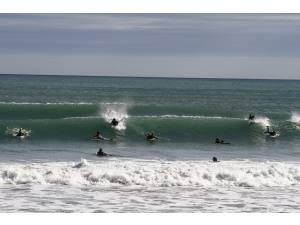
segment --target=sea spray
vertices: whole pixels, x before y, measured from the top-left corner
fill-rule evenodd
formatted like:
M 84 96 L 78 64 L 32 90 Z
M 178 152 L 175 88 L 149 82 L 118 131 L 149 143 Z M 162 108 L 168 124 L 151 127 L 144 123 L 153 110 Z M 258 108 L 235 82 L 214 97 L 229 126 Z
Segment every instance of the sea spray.
M 80 159 L 82 160 L 78 163 L 74 163 L 73 168 L 81 168 L 89 165 L 88 161 L 85 159 Z
M 120 130 L 125 130 L 126 128 L 126 120 L 128 117 L 127 111 L 128 105 L 120 104 L 105 104 L 107 105 L 102 105 L 101 111 L 101 115 L 105 120 L 106 122 L 111 123 L 111 122 L 114 118 L 119 122 L 117 126 L 114 127 L 115 129 Z
M 15 137 L 18 133 L 20 129 L 22 130 L 22 134 L 23 132 L 26 136 L 30 136 L 31 132 L 31 130 L 29 129 L 25 129 L 20 127 L 20 128 L 14 127 L 16 128 L 12 128 L 6 127 L 6 129 L 5 134 L 8 135 Z
M 300 124 L 300 113 L 296 112 L 292 112 L 292 114 L 290 120 L 291 122 L 295 123 Z
M 255 118 L 255 123 L 261 124 L 260 125 L 264 128 L 266 128 L 266 126 L 271 126 L 271 123 L 269 118 L 268 117 L 258 116 Z

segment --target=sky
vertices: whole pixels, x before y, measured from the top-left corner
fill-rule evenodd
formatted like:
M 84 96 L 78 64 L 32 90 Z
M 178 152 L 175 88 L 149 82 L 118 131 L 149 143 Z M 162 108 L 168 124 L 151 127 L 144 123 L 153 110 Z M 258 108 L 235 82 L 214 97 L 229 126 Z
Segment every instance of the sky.
M 300 79 L 300 14 L 0 14 L 0 74 L 36 74 L 73 75 L 126 76 L 190 77 L 223 78 L 251 78 Z

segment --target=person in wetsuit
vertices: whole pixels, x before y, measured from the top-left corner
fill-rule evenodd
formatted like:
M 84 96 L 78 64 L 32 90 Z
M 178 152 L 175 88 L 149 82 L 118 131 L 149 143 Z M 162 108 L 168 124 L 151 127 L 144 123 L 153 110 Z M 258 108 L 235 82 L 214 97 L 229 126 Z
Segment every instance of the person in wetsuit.
M 96 154 L 98 154 L 96 155 L 100 157 L 107 156 L 108 156 L 108 154 L 104 152 L 103 151 L 101 147 Z
M 217 157 L 213 156 L 215 157 L 212 157 L 212 162 L 221 162 L 219 161 L 218 161 Z
M 231 144 L 229 143 L 224 141 L 224 140 L 217 137 L 215 141 L 216 144 Z
M 250 113 L 248 119 L 250 120 L 254 120 L 255 118 L 254 114 Z
M 146 133 L 145 136 L 147 140 L 151 140 L 158 139 L 158 137 L 153 134 L 155 133 L 152 132 L 148 132 L 150 133 Z
M 271 136 L 275 136 L 277 134 L 276 131 L 272 130 L 270 130 L 270 126 L 266 126 L 266 131 L 263 133 L 269 134 Z
M 20 128 L 16 135 L 16 136 L 21 137 L 19 136 L 24 136 L 25 134 L 26 133 L 22 132 L 22 128 Z
M 114 118 L 113 118 L 111 122 L 112 127 L 113 126 L 117 126 L 119 123 L 119 121 Z
M 95 132 L 97 133 L 91 138 L 99 139 L 103 139 L 103 138 L 99 131 Z

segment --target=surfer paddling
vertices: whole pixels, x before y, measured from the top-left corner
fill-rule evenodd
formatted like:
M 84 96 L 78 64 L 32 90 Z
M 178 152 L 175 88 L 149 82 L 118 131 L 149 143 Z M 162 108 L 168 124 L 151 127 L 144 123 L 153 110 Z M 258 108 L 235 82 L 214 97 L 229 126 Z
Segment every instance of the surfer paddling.
M 96 134 L 91 137 L 92 140 L 112 140 L 112 138 L 110 139 L 106 138 L 101 135 L 99 131 L 97 131 Z
M 145 134 L 146 140 L 151 141 L 157 140 L 158 138 L 159 137 L 155 136 L 153 132 L 149 132 Z
M 96 154 L 98 157 L 113 156 L 104 152 L 103 151 L 101 147 Z
M 224 141 L 224 140 L 217 137 L 215 141 L 216 144 L 231 144 L 229 143 Z

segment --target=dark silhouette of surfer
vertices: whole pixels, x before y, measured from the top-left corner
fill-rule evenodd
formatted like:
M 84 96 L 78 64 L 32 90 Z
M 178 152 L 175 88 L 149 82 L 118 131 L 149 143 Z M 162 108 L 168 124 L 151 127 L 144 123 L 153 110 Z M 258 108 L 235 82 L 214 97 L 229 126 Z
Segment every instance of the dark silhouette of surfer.
M 248 120 L 252 120 L 252 122 L 255 118 L 255 115 L 251 113 L 250 112 L 248 119 Z
M 98 157 L 113 156 L 110 154 L 106 154 L 108 153 L 103 152 L 103 150 L 101 147 L 96 154 Z
M 213 158 L 212 156 L 212 162 L 221 162 L 217 159 L 218 158 L 214 156 Z
M 153 140 L 157 140 L 158 138 L 159 137 L 155 136 L 153 132 L 149 132 L 145 134 L 146 140 L 153 141 Z
M 103 137 L 98 130 L 95 135 L 92 136 L 92 138 L 99 139 L 103 139 Z
M 248 118 L 249 124 L 250 125 L 254 124 L 255 122 L 255 115 L 251 113 L 250 113 Z
M 22 130 L 22 128 L 20 128 L 16 135 L 18 137 L 26 135 L 25 134 Z
M 231 144 L 229 143 L 224 141 L 224 140 L 217 137 L 215 140 L 215 143 L 218 144 Z
M 269 134 L 271 136 L 276 136 L 277 134 L 277 132 L 273 130 L 270 129 L 270 126 L 266 126 L 266 131 L 264 131 L 265 134 Z
M 91 139 L 99 140 L 103 140 L 110 141 L 108 140 L 112 141 L 114 139 L 110 138 L 111 139 L 103 137 L 100 133 L 101 132 L 97 131 L 96 134 L 91 137 Z
M 111 122 L 112 127 L 113 126 L 117 126 L 119 123 L 119 121 L 114 118 L 113 118 Z

